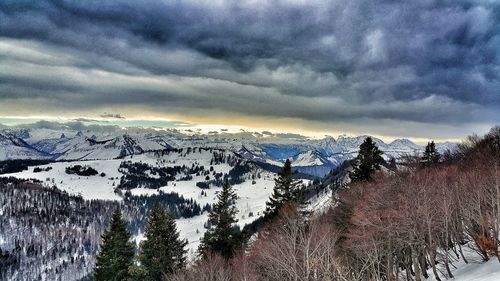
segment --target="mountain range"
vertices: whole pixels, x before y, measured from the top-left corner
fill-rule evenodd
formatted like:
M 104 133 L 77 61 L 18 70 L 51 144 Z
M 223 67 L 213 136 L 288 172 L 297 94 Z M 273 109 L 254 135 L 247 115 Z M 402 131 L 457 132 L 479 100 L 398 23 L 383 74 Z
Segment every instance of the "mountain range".
M 294 167 L 301 172 L 315 176 L 322 177 L 339 164 L 356 156 L 359 146 L 368 135 L 354 136 L 341 135 L 337 138 L 327 137 L 320 139 L 309 138 L 293 134 L 280 134 L 249 132 L 230 133 L 220 132 L 213 132 L 206 134 L 175 130 L 159 130 L 135 128 L 122 129 L 117 127 L 107 126 L 75 126 L 48 122 L 20 127 L 11 127 L 0 129 L 0 160 L 17 159 L 84 160 L 103 160 L 121 158 L 128 156 L 141 154 L 145 152 L 177 148 L 193 147 L 217 148 L 230 150 L 239 154 L 244 158 L 256 162 L 281 166 L 285 159 L 291 159 Z M 380 139 L 372 137 L 374 141 L 383 152 L 386 159 L 418 154 L 425 148 L 407 139 L 397 139 L 390 143 L 386 143 Z M 437 144 L 438 151 L 442 152 L 454 148 L 455 143 L 446 142 Z

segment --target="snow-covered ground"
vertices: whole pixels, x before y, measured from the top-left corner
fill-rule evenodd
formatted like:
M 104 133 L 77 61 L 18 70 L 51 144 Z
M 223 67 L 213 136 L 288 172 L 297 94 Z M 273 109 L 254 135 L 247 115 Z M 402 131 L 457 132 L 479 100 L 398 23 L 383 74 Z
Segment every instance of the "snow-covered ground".
M 471 262 L 468 264 L 457 264 L 457 269 L 452 272 L 455 275 L 453 280 L 458 281 L 500 281 L 500 264 L 497 259 L 493 259 L 485 263 L 479 262 Z M 426 280 L 435 281 L 434 276 Z
M 28 179 L 32 178 L 40 180 L 47 186 L 55 186 L 72 194 L 80 195 L 86 199 L 123 200 L 113 190 L 119 184 L 122 174 L 118 170 L 121 162 L 128 161 L 146 163 L 153 166 L 168 167 L 185 165 L 189 167 L 195 162 L 207 168 L 212 167 L 216 173 L 228 173 L 232 167 L 225 163 L 210 165 L 212 152 L 204 150 L 200 151 L 196 150 L 188 154 L 180 152 L 173 152 L 160 157 L 156 156 L 152 153 L 130 156 L 123 159 L 60 162 L 37 166 L 43 169 L 52 166 L 52 170 L 34 173 L 32 167 L 25 171 L 17 173 L 0 175 L 5 177 L 12 176 L 18 178 Z M 242 227 L 256 219 L 262 214 L 265 208 L 265 204 L 271 194 L 274 184 L 274 174 L 263 170 L 258 169 L 259 177 L 255 177 L 254 184 L 251 178 L 242 183 L 233 186 L 238 197 L 236 201 L 238 223 Z M 136 188 L 131 190 L 132 195 L 150 195 L 160 192 L 175 192 L 187 199 L 192 198 L 202 206 L 215 203 L 217 194 L 222 188 L 214 186 L 203 190 L 206 195 L 201 194 L 202 189 L 196 186 L 197 182 L 205 181 L 205 175 L 194 176 L 190 181 L 181 180 L 173 181 L 158 189 Z M 204 224 L 207 220 L 209 214 L 205 213 L 195 217 L 177 220 L 177 224 L 183 238 L 188 239 L 189 250 L 193 252 L 197 249 L 200 239 L 205 231 Z M 104 172 L 106 176 L 102 177 L 98 175 L 85 177 L 66 173 L 64 168 L 75 165 L 90 166 L 100 173 Z M 139 241 L 142 237 L 141 233 L 135 235 Z
M 467 264 L 461 259 L 453 263 L 452 272 L 454 278 L 450 280 L 461 281 L 500 281 L 500 263 L 497 259 L 493 257 L 487 262 L 482 262 L 480 257 L 470 249 L 465 248 L 464 253 L 469 263 Z M 438 265 L 438 271 L 444 274 L 440 275 L 441 280 L 445 280 L 450 279 L 444 275 L 445 271 L 444 266 Z M 425 281 L 436 281 L 436 280 L 432 273 L 431 268 L 428 272 L 430 277 Z
M 309 212 L 313 212 L 317 214 L 321 214 L 326 212 L 331 206 L 332 208 L 333 198 L 334 194 L 331 188 L 324 188 L 326 189 L 320 191 L 317 195 L 311 198 L 308 203 L 308 210 Z
M 117 185 L 122 174 L 118 172 L 118 167 L 123 160 L 111 160 L 85 161 L 63 162 L 58 162 L 45 165 L 36 166 L 44 169 L 51 166 L 53 170 L 34 173 L 33 171 L 34 165 L 27 170 L 18 173 L 6 174 L 0 176 L 6 177 L 10 176 L 23 179 L 36 179 L 41 181 L 48 186 L 54 186 L 71 194 L 80 195 L 85 199 L 120 200 L 122 199 L 114 192 L 113 184 Z M 99 173 L 103 172 L 107 175 L 103 177 L 98 175 L 85 177 L 66 173 L 64 168 L 76 165 L 86 165 L 96 169 Z M 118 178 L 114 180 L 110 180 L 111 177 Z

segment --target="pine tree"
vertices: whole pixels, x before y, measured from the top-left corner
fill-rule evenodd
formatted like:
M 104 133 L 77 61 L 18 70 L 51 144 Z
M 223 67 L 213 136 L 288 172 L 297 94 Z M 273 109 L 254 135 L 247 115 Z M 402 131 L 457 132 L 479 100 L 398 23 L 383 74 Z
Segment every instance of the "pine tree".
M 397 163 L 395 158 L 393 157 L 392 156 L 388 164 L 388 168 L 393 171 L 396 171 L 397 169 Z
M 212 211 L 209 215 L 208 224 L 210 227 L 203 236 L 199 249 L 200 254 L 205 257 L 212 253 L 215 253 L 220 255 L 227 259 L 229 259 L 234 253 L 239 244 L 241 234 L 238 227 L 234 224 L 238 221 L 235 217 L 238 211 L 234 205 L 237 197 L 228 181 L 226 181 L 221 192 L 217 194 L 218 201 L 214 206 Z
M 184 249 L 187 243 L 186 241 L 180 239 L 174 218 L 170 213 L 167 214 L 163 208 L 157 203 L 153 209 L 149 218 L 147 226 L 145 229 L 145 239 L 141 244 L 141 252 L 139 259 L 148 276 L 147 280 L 156 281 L 163 280 L 164 276 L 172 273 L 184 267 L 186 262 L 186 250 Z
M 350 174 L 350 178 L 352 182 L 366 181 L 370 181 L 374 172 L 379 169 L 380 165 L 384 164 L 386 162 L 381 155 L 383 154 L 376 145 L 373 141 L 371 137 L 367 137 L 364 142 L 360 145 L 360 149 L 357 157 L 353 161 L 353 170 Z
M 96 259 L 96 265 L 94 271 L 94 281 L 112 281 L 125 280 L 128 276 L 128 269 L 133 263 L 135 248 L 134 243 L 130 241 L 131 236 L 127 230 L 127 226 L 123 220 L 119 209 L 117 209 L 112 216 L 110 229 L 106 231 L 102 236 L 102 240 L 101 249 Z
M 271 196 L 268 202 L 266 202 L 266 209 L 264 213 L 267 217 L 271 217 L 277 214 L 279 210 L 287 203 L 292 202 L 304 203 L 303 194 L 300 188 L 300 181 L 293 178 L 293 174 L 292 170 L 291 161 L 287 159 L 281 171 L 275 179 L 275 185 Z
M 139 265 L 134 264 L 128 268 L 128 279 L 127 277 L 126 281 L 144 281 L 148 279 L 148 273 L 144 267 Z
M 425 164 L 434 163 L 438 163 L 440 159 L 440 155 L 437 151 L 434 141 L 432 141 L 427 143 L 422 159 L 424 163 Z

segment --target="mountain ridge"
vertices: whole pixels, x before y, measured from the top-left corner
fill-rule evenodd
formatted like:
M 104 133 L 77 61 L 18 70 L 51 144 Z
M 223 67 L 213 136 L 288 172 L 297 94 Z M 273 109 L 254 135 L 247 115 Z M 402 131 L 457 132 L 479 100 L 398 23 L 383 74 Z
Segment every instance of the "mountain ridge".
M 352 136 L 342 135 L 336 138 L 330 136 L 320 139 L 314 139 L 303 137 L 282 137 L 278 134 L 265 136 L 247 132 L 239 134 L 195 134 L 191 135 L 174 130 L 166 131 L 155 131 L 140 129 L 114 130 L 107 130 L 96 126 L 76 129 L 61 126 L 55 128 L 37 127 L 0 129 L 0 160 L 17 159 L 84 160 L 103 160 L 121 158 L 146 152 L 177 148 L 192 147 L 199 147 L 227 149 L 240 154 L 247 160 L 280 166 L 286 159 L 290 159 L 299 171 L 321 177 L 343 162 L 356 156 L 360 145 L 368 135 Z M 386 159 L 402 157 L 406 155 L 414 155 L 422 152 L 424 147 L 416 144 L 407 139 L 399 139 L 386 143 L 380 139 L 371 137 L 383 152 Z M 440 152 L 453 148 L 456 144 L 447 142 L 436 146 Z

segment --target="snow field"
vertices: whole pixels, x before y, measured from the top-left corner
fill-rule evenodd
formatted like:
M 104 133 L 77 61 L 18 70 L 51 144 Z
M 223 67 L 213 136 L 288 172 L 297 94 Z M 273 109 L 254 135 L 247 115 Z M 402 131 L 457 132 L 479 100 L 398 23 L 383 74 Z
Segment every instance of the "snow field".
M 50 171 L 44 171 L 37 173 L 33 172 L 34 165 L 24 172 L 0 175 L 6 177 L 12 176 L 18 178 L 28 179 L 33 178 L 41 181 L 48 186 L 55 186 L 71 194 L 81 195 L 84 199 L 123 200 L 120 196 L 114 193 L 114 187 L 118 185 L 123 174 L 118 171 L 121 162 L 125 161 L 140 162 L 155 166 L 169 167 L 185 165 L 189 168 L 195 162 L 209 170 L 213 153 L 202 150 L 201 153 L 197 150 L 188 154 L 184 151 L 180 153 L 173 152 L 162 157 L 155 157 L 152 153 L 148 153 L 126 157 L 122 159 L 58 162 L 37 166 L 41 168 L 53 167 Z M 263 212 L 274 185 L 274 174 L 259 169 L 260 178 L 255 178 L 254 185 L 251 178 L 242 183 L 232 186 L 238 197 L 236 203 L 238 224 L 242 228 L 259 217 Z M 173 181 L 157 190 L 145 188 L 135 188 L 130 191 L 134 195 L 152 195 L 161 191 L 166 193 L 175 192 L 187 199 L 191 198 L 202 206 L 215 203 L 217 194 L 223 188 L 212 186 L 208 189 L 202 189 L 196 186 L 197 182 L 205 181 L 205 175 L 195 176 L 189 181 Z M 208 212 L 191 218 L 182 218 L 177 220 L 177 225 L 183 239 L 188 239 L 188 249 L 192 258 L 206 229 L 203 227 L 208 218 Z M 74 165 L 90 166 L 100 173 L 104 172 L 107 176 L 103 177 L 97 175 L 88 177 L 66 174 L 65 168 Z M 230 165 L 224 163 L 216 165 L 212 165 L 216 173 L 227 173 L 232 169 Z M 134 235 L 137 242 L 142 239 L 142 234 L 138 233 Z M 201 195 L 202 190 L 206 195 Z M 251 211 L 254 216 L 249 216 Z M 211 172 L 209 177 L 213 177 Z

